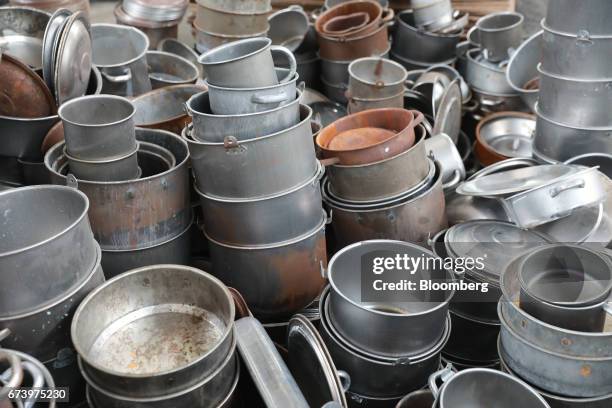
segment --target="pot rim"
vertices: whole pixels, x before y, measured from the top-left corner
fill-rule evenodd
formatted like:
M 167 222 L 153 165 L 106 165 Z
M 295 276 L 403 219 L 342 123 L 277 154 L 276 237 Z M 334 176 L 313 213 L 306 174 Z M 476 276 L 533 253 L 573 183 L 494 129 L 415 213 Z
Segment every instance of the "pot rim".
M 128 249 L 102 249 L 103 253 L 119 254 L 123 254 L 149 250 L 158 247 L 168 244 L 174 241 L 179 239 L 189 232 L 195 221 L 196 216 L 192 213 L 191 217 L 191 221 L 184 230 L 183 230 L 176 235 L 170 238 L 165 241 L 157 243 L 153 245 L 144 247 L 139 247 Z
M 342 37 L 338 38 L 325 36 L 326 35 L 317 32 L 319 39 L 323 39 L 326 41 L 333 42 L 339 44 L 351 44 L 351 43 L 370 38 L 375 36 L 383 30 L 388 29 L 388 23 L 386 24 L 381 24 L 378 28 L 371 32 L 355 37 L 346 38 Z M 371 1 L 369 0 L 363 0 L 366 1 Z
M 55 233 L 51 236 L 44 238 L 44 239 L 24 247 L 5 252 L 0 253 L 0 257 L 7 257 L 23 253 L 44 245 L 59 238 L 74 229 L 85 219 L 89 224 L 88 215 L 88 211 L 90 207 L 90 203 L 88 198 L 83 192 L 71 187 L 67 186 L 49 184 L 47 185 L 43 185 L 25 186 L 18 189 L 11 189 L 0 192 L 0 199 L 5 199 L 6 196 L 13 194 L 19 194 L 26 191 L 51 190 L 55 190 L 75 194 L 81 198 L 83 204 L 83 210 L 79 216 L 71 223 L 60 231 Z
M 132 269 L 107 280 L 99 286 L 95 288 L 82 300 L 74 314 L 70 328 L 70 332 L 73 345 L 79 356 L 79 358 L 85 360 L 87 364 L 99 371 L 103 372 L 110 375 L 134 379 L 140 378 L 140 379 L 163 376 L 182 371 L 198 364 L 209 356 L 218 349 L 233 332 L 233 324 L 235 316 L 235 306 L 231 294 L 225 285 L 219 279 L 208 273 L 196 268 L 184 265 L 170 264 L 157 264 Z M 107 288 L 112 286 L 116 281 L 127 279 L 133 276 L 152 270 L 180 270 L 194 274 L 211 282 L 223 291 L 229 304 L 229 319 L 230 323 L 226 325 L 224 332 L 215 345 L 197 358 L 184 365 L 169 370 L 165 370 L 153 373 L 146 373 L 138 374 L 122 372 L 101 365 L 96 362 L 90 361 L 89 355 L 81 346 L 80 342 L 74 340 L 78 338 L 77 327 L 79 324 L 79 317 L 90 301 Z M 213 377 L 225 364 L 221 364 L 221 366 L 205 379 L 213 378 Z M 188 391 L 183 390 L 171 395 L 181 395 Z M 235 337 L 231 344 L 235 344 Z M 228 355 L 232 355 L 231 351 Z M 195 385 L 191 387 L 195 389 Z
M 264 91 L 291 85 L 299 80 L 299 75 L 297 71 L 292 74 L 292 75 L 288 81 L 277 84 L 263 87 L 253 88 L 243 88 L 227 87 L 219 86 L 211 84 L 205 79 L 204 80 L 205 85 L 210 89 L 214 89 L 226 92 L 253 92 Z M 232 115 L 214 115 L 217 116 L 234 116 Z M 280 106 L 285 106 L 284 104 Z
M 67 147 L 64 143 L 63 154 L 67 160 L 77 162 L 83 164 L 99 165 L 103 165 L 124 160 L 138 153 L 139 147 L 139 143 L 137 140 L 135 149 L 128 153 L 120 156 L 111 157 L 103 160 L 88 160 L 77 158 L 71 155 L 67 151 Z
M 115 64 L 94 64 L 92 60 L 92 64 L 99 68 L 109 68 L 122 67 L 128 65 L 137 61 L 145 56 L 146 53 L 150 46 L 150 42 L 148 37 L 140 30 L 134 27 L 126 25 L 107 23 L 95 23 L 91 24 L 91 28 L 92 32 L 95 27 L 110 28 L 122 30 L 128 30 L 134 33 L 140 37 L 145 41 L 145 46 L 141 53 L 136 57 L 127 61 Z
M 355 66 L 366 61 L 383 61 L 383 63 L 389 64 L 397 68 L 399 68 L 403 71 L 402 78 L 394 82 L 384 83 L 383 86 L 393 86 L 397 85 L 402 84 L 406 81 L 408 74 L 405 68 L 400 64 L 390 59 L 382 57 L 363 57 L 365 58 L 360 58 L 351 62 L 348 67 L 349 76 L 355 80 L 363 84 L 373 86 L 377 86 L 377 82 L 366 80 L 355 75 L 353 71 Z
M 507 118 L 514 119 L 526 119 L 534 121 L 534 130 L 535 128 L 536 115 L 523 112 L 511 111 L 504 111 L 491 114 L 488 115 L 478 122 L 476 129 L 476 143 L 481 145 L 486 150 L 490 153 L 506 159 L 512 158 L 496 151 L 492 146 L 490 146 L 486 139 L 482 137 L 481 132 L 484 127 L 499 119 Z M 523 159 L 520 157 L 513 157 L 516 158 Z
M 577 131 L 593 131 L 608 132 L 612 132 L 612 126 L 608 127 L 582 127 L 572 126 L 565 124 L 560 123 L 553 120 L 543 115 L 540 111 L 538 106 L 539 102 L 536 102 L 535 107 L 535 113 L 538 119 L 541 119 L 557 127 L 560 127 Z
M 432 65 L 450 65 L 456 62 L 458 58 L 456 57 L 443 61 L 437 62 L 431 62 L 415 60 L 402 56 L 390 50 L 390 56 L 392 60 L 396 60 L 400 62 L 404 62 L 412 65 L 419 66 L 420 68 L 407 70 L 408 72 L 413 71 L 423 71 Z
M 537 66 L 538 74 L 539 72 L 540 77 L 547 77 L 557 81 L 560 81 L 572 83 L 580 85 L 590 85 L 595 84 L 610 83 L 612 80 L 612 78 L 599 78 L 579 79 L 551 73 L 546 71 L 542 66 L 541 61 Z
M 183 15 L 178 19 L 166 21 L 160 21 L 144 20 L 140 18 L 132 16 L 125 11 L 122 5 L 122 2 L 118 2 L 114 9 L 114 14 L 117 21 L 123 24 L 135 27 L 142 29 L 162 29 L 180 25 Z
M 164 93 L 172 93 L 173 90 L 178 89 L 185 89 L 192 88 L 197 91 L 193 94 L 202 92 L 206 90 L 207 88 L 201 85 L 195 84 L 186 84 L 183 83 L 179 84 L 171 85 L 152 90 L 143 94 L 137 96 L 131 99 L 132 102 L 137 102 L 140 100 L 145 100 L 150 96 L 159 94 Z M 155 122 L 148 123 L 141 123 L 136 125 L 136 127 L 143 126 L 154 126 L 162 124 L 176 120 L 183 117 L 189 116 L 183 111 L 181 114 L 173 116 L 163 120 Z M 135 105 L 136 110 L 138 109 Z
M 478 48 L 468 50 L 465 54 L 468 60 L 468 62 L 476 65 L 483 69 L 500 74 L 504 75 L 504 79 L 506 76 L 506 69 L 501 68 L 497 66 L 493 66 L 476 60 L 477 55 L 482 55 L 482 49 Z
M 58 110 L 58 115 L 63 122 L 76 126 L 93 129 L 117 125 L 124 123 L 132 119 L 135 114 L 136 109 L 129 99 L 120 96 L 107 94 L 95 94 L 93 95 L 86 95 L 72 99 L 63 103 Z M 129 107 L 131 111 L 127 116 L 109 123 L 99 123 L 95 124 L 85 123 L 67 119 L 62 113 L 72 105 L 79 104 L 84 101 L 89 100 L 112 100 L 121 102 L 124 105 Z
M 517 27 L 523 23 L 525 18 L 521 13 L 509 11 L 505 11 L 503 12 L 499 12 L 488 14 L 482 17 L 477 21 L 475 25 L 478 31 L 482 31 L 488 33 L 492 33 L 501 32 L 513 29 Z M 485 21 L 490 20 L 494 18 L 500 17 L 501 16 L 509 16 L 518 17 L 518 21 L 511 24 L 503 27 L 491 28 L 483 28 L 480 26 L 484 20 Z
M 432 38 L 445 38 L 443 39 L 459 38 L 461 35 L 461 31 L 456 33 L 434 33 L 421 30 L 409 24 L 402 19 L 401 15 L 414 15 L 413 9 L 407 9 L 397 14 L 396 20 L 400 25 L 416 33 L 417 35 Z
M 146 55 L 156 55 L 171 58 L 179 61 L 189 67 L 191 69 L 193 67 L 194 73 L 191 77 L 187 78 L 183 78 L 176 80 L 172 80 L 164 79 L 163 82 L 170 84 L 169 86 L 184 84 L 187 82 L 195 82 L 199 78 L 199 74 L 198 67 L 194 63 L 179 55 L 165 51 L 155 50 L 147 50 Z
M 552 28 L 547 25 L 545 17 L 540 20 L 541 26 L 543 30 L 541 31 L 546 31 L 554 35 L 575 39 L 578 38 L 578 35 L 573 33 L 560 31 Z M 590 39 L 612 40 L 612 35 L 594 34 L 593 35 L 588 32 L 588 30 L 584 30 Z
M 264 37 L 253 37 L 220 45 L 202 54 L 198 58 L 198 62 L 205 67 L 210 66 L 217 66 L 233 62 L 240 61 L 263 52 L 270 47 L 272 43 L 271 39 Z M 225 51 L 226 49 L 235 47 L 242 44 L 246 44 L 248 43 L 262 43 L 261 47 L 255 50 L 243 55 L 232 57 L 226 57 L 223 60 L 210 62 L 204 61 L 212 55 Z
M 534 34 L 527 38 L 516 50 L 511 56 L 508 62 L 506 72 L 506 79 L 508 83 L 514 90 L 523 94 L 535 94 L 539 93 L 539 89 L 528 89 L 524 88 L 524 84 L 520 85 L 514 83 L 510 74 L 511 67 L 514 61 L 518 59 L 521 52 L 525 48 L 532 44 L 532 42 L 536 41 L 541 38 L 543 34 L 543 30 L 539 30 Z M 538 65 L 540 63 L 538 60 Z
M 224 39 L 228 39 L 231 41 L 235 41 L 235 39 L 249 39 L 256 38 L 265 37 L 267 33 L 267 30 L 259 33 L 247 34 L 239 35 L 225 34 L 215 33 L 207 31 L 196 24 L 195 18 L 192 24 L 195 30 L 202 34 L 212 37 Z M 197 40 L 196 43 L 197 45 Z
M 239 11 L 233 10 L 231 11 L 227 10 L 219 9 L 201 4 L 201 2 L 196 0 L 196 6 L 211 10 L 215 12 L 233 15 L 239 15 L 243 16 L 244 15 L 257 16 L 266 14 L 270 13 L 273 9 L 272 7 L 262 11 Z
M 320 51 L 316 51 L 315 55 L 317 55 L 315 59 L 319 59 L 323 63 L 342 65 L 350 65 L 354 60 L 333 60 L 324 58 L 320 56 Z M 391 59 L 383 56 L 391 53 L 392 44 L 392 40 L 390 37 L 389 42 L 387 49 L 378 56 L 368 57 L 362 57 L 365 58 L 384 58 L 388 60 Z

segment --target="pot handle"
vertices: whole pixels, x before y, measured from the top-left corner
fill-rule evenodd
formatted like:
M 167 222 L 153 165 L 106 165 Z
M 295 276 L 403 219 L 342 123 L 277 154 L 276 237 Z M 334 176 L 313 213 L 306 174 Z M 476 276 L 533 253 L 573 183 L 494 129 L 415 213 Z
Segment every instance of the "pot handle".
M 452 364 L 447 364 L 444 368 L 440 370 L 435 372 L 429 376 L 428 383 L 431 391 L 435 399 L 439 399 L 438 398 L 440 392 L 440 388 L 437 383 L 439 380 L 443 383 L 447 382 L 450 379 L 455 375 Z
M 78 189 L 78 180 L 72 173 L 68 173 L 66 177 L 66 186 L 70 187 L 74 189 Z
M 342 388 L 345 393 L 349 390 L 351 383 L 351 378 L 349 374 L 345 371 L 343 370 L 337 370 L 338 375 Z
M 124 69 L 126 70 L 124 74 L 120 75 L 112 75 L 105 71 L 106 70 L 101 70 L 101 73 L 103 77 L 107 80 L 112 83 L 124 83 L 130 81 L 132 78 L 131 68 L 127 67 Z
M 290 50 L 285 47 L 276 45 L 271 45 L 270 49 L 272 53 L 277 52 L 285 55 L 289 63 L 289 72 L 286 77 L 279 80 L 279 83 L 284 83 L 288 81 L 293 77 L 296 72 L 297 68 L 297 63 L 294 54 Z
M 412 122 L 412 127 L 415 128 L 420 124 L 422 123 L 424 119 L 424 116 L 420 111 L 414 110 L 409 111 L 412 112 L 414 116 L 414 118 Z
M 577 180 L 572 180 L 566 183 L 562 183 L 562 184 L 552 188 L 549 191 L 550 197 L 554 198 L 558 196 L 562 193 L 571 189 L 584 188 L 585 186 L 585 181 L 582 179 L 575 179 Z
M 251 102 L 258 104 L 269 104 L 285 102 L 291 100 L 291 96 L 288 93 L 284 92 L 279 94 L 269 95 L 262 95 L 254 94 L 251 98 Z
M 395 16 L 394 10 L 390 8 L 384 9 L 381 21 L 382 24 L 381 25 L 387 24 L 393 21 Z
M 4 361 L 8 363 L 10 367 L 11 371 L 11 375 L 0 390 L 0 400 L 4 400 L 8 395 L 11 389 L 17 388 L 22 385 L 23 377 L 23 371 L 20 358 L 15 354 L 0 349 L 0 361 Z
M 454 175 L 452 179 L 448 182 L 442 184 L 443 189 L 450 189 L 455 187 L 461 182 L 462 176 L 461 171 L 456 169 L 455 171 L 454 169 Z

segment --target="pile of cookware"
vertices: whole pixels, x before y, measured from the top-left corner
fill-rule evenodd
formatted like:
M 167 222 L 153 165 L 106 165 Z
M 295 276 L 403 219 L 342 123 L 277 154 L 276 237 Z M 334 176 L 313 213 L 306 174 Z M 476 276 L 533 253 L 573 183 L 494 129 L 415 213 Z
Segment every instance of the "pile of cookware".
M 368 259 L 374 254 L 395 254 L 424 259 L 433 259 L 433 253 L 419 246 L 399 241 L 381 240 L 372 240 L 355 243 L 336 253 L 329 263 L 326 274 L 330 284 L 321 297 L 320 308 L 321 317 L 320 333 L 337 368 L 346 372 L 350 378 L 350 385 L 347 393 L 355 406 L 369 406 L 377 402 L 391 406 L 404 395 L 425 386 L 429 376 L 439 369 L 441 352 L 451 334 L 451 324 L 448 315 L 448 304 L 455 291 L 442 291 L 416 290 L 395 294 L 387 291 L 380 299 L 364 298 L 362 279 L 373 275 Z M 452 272 L 425 262 L 414 275 L 403 273 L 397 276 L 416 281 L 423 279 L 446 284 L 455 281 Z
M 196 43 L 196 48 L 199 52 L 203 53 L 225 43 L 249 38 L 265 36 L 270 27 L 267 18 L 272 9 L 270 0 L 197 0 L 195 18 L 193 22 L 193 26 Z
M 612 40 L 612 30 L 600 19 L 610 11 L 610 4 L 603 2 L 594 2 L 591 11 L 584 15 L 577 13 L 571 2 L 563 1 L 556 7 L 549 7 L 547 17 L 542 21 L 541 62 L 537 68 L 539 76 L 539 98 L 535 109 L 537 116 L 537 126 L 534 141 L 534 154 L 545 161 L 565 161 L 576 155 L 602 152 L 609 153 L 612 149 L 612 144 L 608 136 L 612 129 L 612 114 L 606 107 L 610 97 L 609 85 L 612 74 L 606 56 Z
M 201 55 L 199 60 L 207 73 L 208 91 L 194 95 L 187 103 L 187 109 L 193 120 L 193 126 L 183 131 L 188 142 L 196 182 L 195 188 L 202 206 L 205 233 L 209 241 L 213 273 L 225 283 L 239 290 L 256 316 L 264 318 L 287 317 L 311 303 L 321 290 L 320 263 L 326 263 L 325 231 L 326 217 L 322 209 L 320 185 L 323 169 L 316 159 L 312 137 L 311 122 L 312 110 L 298 101 L 301 93 L 296 84 L 298 79 L 293 56 L 285 47 L 272 46 L 269 38 L 260 37 L 225 44 Z M 289 70 L 275 67 L 272 56 L 273 51 L 284 54 L 291 62 Z
M 321 79 L 325 93 L 330 99 L 343 104 L 347 103 L 346 93 L 349 81 L 349 64 L 356 59 L 366 57 L 387 57 L 391 46 L 389 39 L 388 27 L 394 16 L 393 10 L 383 8 L 378 2 L 367 0 L 365 1 L 352 1 L 344 2 L 328 9 L 317 18 L 315 24 L 319 47 L 319 54 L 321 61 Z
M 124 0 L 116 5 L 114 13 L 117 23 L 135 27 L 143 31 L 148 37 L 150 42 L 149 45 L 153 50 L 163 38 L 167 37 L 176 38 L 178 33 L 178 26 L 182 19 L 187 9 L 189 2 L 186 0 L 167 0 L 154 2 L 143 0 Z
M 468 14 L 463 12 L 454 11 L 450 0 L 413 0 L 411 4 L 413 9 L 400 12 L 397 16 L 391 53 L 391 58 L 403 65 L 408 70 L 425 69 L 429 66 L 439 64 L 452 65 L 456 59 L 456 49 L 464 29 L 468 22 Z
M 355 113 L 366 110 L 381 108 L 404 108 L 404 86 L 407 76 L 407 72 L 400 64 L 384 58 L 368 57 L 370 58 L 361 58 L 354 61 L 348 66 L 349 78 L 347 95 L 348 99 L 348 109 L 349 113 Z
M 525 109 L 520 93 L 513 88 L 506 77 L 506 72 L 509 58 L 516 48 L 520 46 L 522 41 L 524 17 L 520 13 L 512 12 L 500 12 L 486 15 L 478 20 L 468 36 L 478 45 L 472 48 L 468 47 L 465 51 L 462 73 L 470 86 L 478 104 L 478 109 L 475 113 L 478 118 L 492 112 L 509 111 L 520 111 Z
M 425 149 L 426 130 L 422 124 L 423 116 L 420 112 L 394 108 L 385 108 L 364 111 L 339 119 L 321 130 L 316 138 L 316 144 L 327 166 L 327 178 L 323 184 L 323 198 L 331 213 L 335 241 L 339 248 L 358 241 L 379 238 L 389 238 L 422 244 L 431 235 L 446 227 L 446 220 L 441 168 L 428 158 Z
M 236 341 L 233 334 L 235 311 L 233 299 L 226 286 L 211 275 L 191 267 L 174 265 L 151 265 L 124 273 L 108 281 L 90 293 L 80 304 L 72 321 L 71 332 L 73 344 L 78 353 L 78 366 L 87 383 L 89 400 L 94 408 L 116 408 L 130 406 L 215 407 L 231 394 L 238 375 L 238 363 L 236 355 Z
M 89 201 L 86 195 L 71 187 L 45 185 L 19 188 L 0 193 L 2 234 L 3 238 L 0 245 L 0 327 L 11 331 L 2 342 L 3 346 L 29 354 L 44 363 L 57 379 L 58 386 L 69 386 L 77 401 L 82 390 L 70 339 L 69 328 L 72 317 L 81 300 L 94 288 L 105 281 L 101 266 L 101 251 L 93 236 L 88 217 Z

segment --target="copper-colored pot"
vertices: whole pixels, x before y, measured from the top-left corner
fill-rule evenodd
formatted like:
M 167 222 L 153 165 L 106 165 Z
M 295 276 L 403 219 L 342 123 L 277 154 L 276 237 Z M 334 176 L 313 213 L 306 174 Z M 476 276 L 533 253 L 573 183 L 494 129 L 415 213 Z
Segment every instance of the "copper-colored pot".
M 356 165 L 377 162 L 396 155 L 408 149 L 414 144 L 415 138 L 414 128 L 424 119 L 421 112 L 395 108 L 384 108 L 364 111 L 339 119 L 321 130 L 316 138 L 316 143 L 323 157 L 331 162 L 346 165 Z M 330 144 L 335 137 L 344 132 L 366 128 L 371 128 L 366 132 L 359 135 L 366 139 L 371 136 L 372 144 L 365 146 L 361 145 L 356 149 L 344 148 L 340 150 L 333 150 L 329 148 Z M 382 138 L 380 130 L 389 131 L 390 136 Z
M 348 38 L 340 37 L 341 38 L 328 37 L 319 33 L 318 40 L 320 49 L 319 54 L 321 58 L 334 61 L 351 61 L 359 58 L 368 57 L 375 55 L 381 55 L 387 52 L 389 45 L 388 23 L 382 22 L 378 28 L 374 31 L 366 34 Z
M 60 120 L 49 130 L 44 138 L 41 146 L 41 150 L 43 155 L 44 156 L 48 150 L 56 144 L 64 140 L 64 131 L 63 124 Z
M 316 21 L 315 26 L 316 31 L 321 35 L 329 37 L 338 37 L 351 38 L 357 36 L 362 36 L 377 30 L 383 15 L 383 10 L 378 2 L 369 0 L 357 0 L 345 2 L 331 8 L 319 16 Z M 359 25 L 352 29 L 347 29 L 339 31 L 328 31 L 332 20 L 338 21 L 339 18 L 344 18 L 347 16 L 360 14 L 365 12 L 369 18 L 365 24 Z
M 476 140 L 474 146 L 474 153 L 479 163 L 485 167 L 510 158 L 510 157 L 501 154 L 494 150 L 484 139 L 481 134 L 482 128 L 489 122 L 498 118 L 508 116 L 509 112 L 499 112 L 488 115 L 479 122 L 476 128 Z M 530 119 L 534 119 L 533 115 L 521 112 L 511 112 L 512 116 L 529 118 Z

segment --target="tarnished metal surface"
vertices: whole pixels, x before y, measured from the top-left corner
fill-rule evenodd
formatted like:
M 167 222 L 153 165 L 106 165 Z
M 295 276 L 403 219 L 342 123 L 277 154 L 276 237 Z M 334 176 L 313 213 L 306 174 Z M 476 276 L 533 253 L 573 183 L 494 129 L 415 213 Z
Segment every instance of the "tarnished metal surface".
M 41 10 L 28 7 L 0 7 L 0 46 L 6 54 L 10 55 L 24 62 L 34 69 L 40 69 L 42 66 L 42 43 L 45 30 L 49 20 L 49 14 Z
M 191 84 L 195 83 L 199 76 L 199 72 L 195 64 L 188 60 L 175 54 L 161 51 L 147 51 L 146 56 L 149 72 L 149 77 L 153 90 L 167 86 L 185 84 Z
M 228 35 L 247 35 L 267 31 L 269 27 L 267 16 L 268 10 L 257 12 L 241 13 L 229 12 L 221 10 L 217 10 L 198 3 L 196 7 L 196 13 L 194 23 L 201 27 L 206 27 L 207 31 L 214 34 Z
M 323 35 L 319 35 L 320 57 L 330 60 L 341 61 L 350 61 L 358 58 L 384 54 L 388 49 L 389 45 L 388 32 L 388 23 L 380 25 L 375 31 L 350 38 L 339 38 L 327 37 Z

